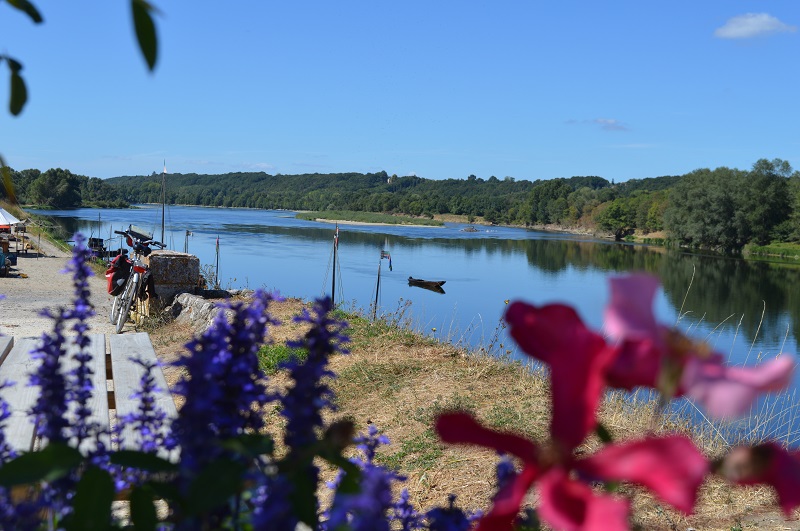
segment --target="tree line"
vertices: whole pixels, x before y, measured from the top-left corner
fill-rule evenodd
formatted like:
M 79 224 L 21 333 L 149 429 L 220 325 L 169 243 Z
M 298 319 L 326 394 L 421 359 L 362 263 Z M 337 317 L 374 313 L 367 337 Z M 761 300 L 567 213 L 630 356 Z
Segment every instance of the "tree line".
M 660 231 L 678 245 L 736 253 L 747 243 L 800 242 L 800 176 L 787 161 L 760 159 L 749 171 L 727 168 L 699 169 L 684 175 L 634 179 L 619 184 L 594 175 L 531 181 L 492 177 L 484 179 L 471 175 L 464 179 L 431 180 L 415 176 L 390 176 L 386 172 L 284 175 L 259 172 L 217 175 L 167 174 L 166 204 L 320 211 L 343 210 L 390 213 L 429 217 L 439 214 L 461 215 L 491 223 L 532 227 L 555 226 L 561 228 L 609 232 L 621 239 L 637 231 L 645 235 Z M 127 203 L 160 203 L 162 196 L 162 175 L 116 177 L 105 180 L 74 175 L 66 170 L 56 169 L 40 173 L 37 169 L 10 173 L 21 201 L 59 208 L 82 206 L 117 206 Z
M 122 199 L 118 191 L 105 180 L 98 178 L 72 174 L 70 171 L 58 168 L 42 172 L 36 169 L 17 171 L 9 170 L 12 185 L 10 190 L 0 186 L 0 198 L 7 200 L 13 199 L 18 203 L 37 206 L 42 208 L 65 209 L 83 207 L 116 208 L 126 208 L 130 206 L 128 202 Z

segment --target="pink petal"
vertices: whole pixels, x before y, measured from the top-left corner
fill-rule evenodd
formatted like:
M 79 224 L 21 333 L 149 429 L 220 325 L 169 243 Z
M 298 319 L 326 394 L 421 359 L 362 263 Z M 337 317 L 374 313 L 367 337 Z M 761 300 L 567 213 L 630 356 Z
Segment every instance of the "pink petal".
M 514 479 L 512 483 L 508 485 L 498 493 L 489 512 L 479 520 L 475 531 L 493 531 L 512 530 L 515 521 L 520 511 L 523 499 L 536 479 L 538 473 L 531 467 L 526 466 Z
M 623 277 L 610 278 L 611 299 L 605 311 L 604 330 L 611 339 L 618 342 L 619 354 L 607 372 L 607 381 L 609 386 L 631 390 L 637 386 L 657 387 L 663 357 L 668 353 L 664 340 L 666 329 L 656 322 L 652 309 L 654 298 L 659 285 L 659 278 L 649 275 L 640 274 Z
M 659 278 L 641 273 L 629 276 L 610 278 L 611 300 L 605 311 L 604 329 L 610 338 L 618 340 L 655 338 L 658 334 L 658 325 L 653 314 L 652 308 L 655 295 L 660 283 Z
M 659 344 L 649 338 L 642 340 L 625 340 L 620 343 L 618 353 L 613 362 L 606 371 L 606 380 L 610 387 L 632 390 L 636 387 L 657 387 L 659 374 L 662 369 L 662 352 Z
M 791 382 L 796 362 L 791 356 L 785 355 L 753 367 L 734 367 L 725 365 L 719 355 L 705 360 L 690 358 L 685 365 L 681 383 L 684 394 L 701 404 L 709 415 L 718 418 L 742 416 L 746 412 L 760 393 L 781 390 L 788 386 Z
M 527 465 L 536 469 L 538 462 L 538 448 L 535 443 L 516 434 L 496 431 L 481 425 L 471 415 L 461 412 L 442 413 L 436 420 L 435 428 L 443 442 L 450 443 L 472 444 L 487 448 L 491 448 L 499 452 L 511 454 L 522 460 Z
M 616 353 L 615 349 L 608 347 L 602 337 L 587 328 L 573 308 L 557 304 L 538 307 L 515 301 L 508 309 L 505 318 L 510 326 L 510 334 L 526 353 L 550 365 L 551 378 L 552 408 L 551 435 L 559 442 L 566 453 L 570 453 L 596 425 L 596 412 L 605 387 L 604 373 Z
M 543 521 L 553 528 L 563 531 L 594 530 L 613 531 L 629 529 L 628 523 L 629 505 L 627 500 L 619 499 L 606 495 L 595 494 L 588 485 L 570 479 L 563 468 L 554 468 L 542 476 L 538 483 L 540 495 L 539 515 Z
M 722 475 L 732 482 L 742 485 L 750 485 L 762 483 L 770 485 L 776 490 L 781 508 L 787 517 L 791 516 L 794 509 L 800 506 L 800 452 L 796 451 L 790 452 L 772 441 L 752 448 L 746 447 L 737 448 L 724 458 L 720 471 Z
M 538 447 L 532 442 L 515 434 L 497 431 L 484 427 L 469 414 L 461 412 L 443 413 L 437 418 L 435 428 L 443 442 L 471 444 L 494 449 L 502 453 L 509 453 L 521 459 L 525 464 L 522 470 L 511 483 L 498 493 L 491 509 L 480 521 L 477 530 L 511 530 L 525 495 L 539 474 L 538 459 Z
M 692 513 L 697 498 L 698 490 L 709 470 L 709 464 L 689 438 L 681 436 L 670 436 L 661 438 L 651 438 L 606 446 L 590 457 L 577 462 L 575 466 L 576 470 L 595 479 L 632 482 L 645 486 L 665 502 L 686 513 Z

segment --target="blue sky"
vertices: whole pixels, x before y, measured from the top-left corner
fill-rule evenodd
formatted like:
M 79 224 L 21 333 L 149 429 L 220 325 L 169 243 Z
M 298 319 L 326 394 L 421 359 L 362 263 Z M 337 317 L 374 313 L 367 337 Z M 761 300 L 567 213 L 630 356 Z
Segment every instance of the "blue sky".
M 0 153 L 13 169 L 62 167 L 83 175 L 102 178 L 160 172 L 165 158 L 168 173 L 223 173 L 252 170 L 283 174 L 380 171 L 435 179 L 498 176 L 530 180 L 593 174 L 615 181 L 686 173 L 699 168 L 724 166 L 747 169 L 759 158 L 781 158 L 800 168 L 800 67 L 800 2 L 759 0 L 552 2 L 529 1 L 281 2 L 170 2 L 156 0 L 159 56 L 155 72 L 148 72 L 136 46 L 127 0 L 96 2 L 34 0 L 46 21 L 38 26 L 5 3 L 0 3 L 0 51 L 22 62 L 30 100 L 20 117 L 8 114 L 8 70 L 0 68 Z

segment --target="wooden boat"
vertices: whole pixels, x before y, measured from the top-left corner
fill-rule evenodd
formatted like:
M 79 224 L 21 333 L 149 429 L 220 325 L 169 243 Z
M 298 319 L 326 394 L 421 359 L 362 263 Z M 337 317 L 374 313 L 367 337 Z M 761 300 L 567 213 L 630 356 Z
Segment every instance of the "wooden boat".
M 435 281 L 419 279 L 416 279 L 412 277 L 408 277 L 408 285 L 411 286 L 418 287 L 439 293 L 443 294 L 445 293 L 442 287 L 446 282 L 442 280 L 440 281 Z

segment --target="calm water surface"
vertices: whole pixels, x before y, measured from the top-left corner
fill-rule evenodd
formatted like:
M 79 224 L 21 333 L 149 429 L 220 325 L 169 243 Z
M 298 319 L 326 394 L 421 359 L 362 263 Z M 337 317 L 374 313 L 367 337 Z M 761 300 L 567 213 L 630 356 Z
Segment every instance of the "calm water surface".
M 376 296 L 376 283 L 380 264 L 379 314 L 401 313 L 415 328 L 430 335 L 475 346 L 486 345 L 496 333 L 507 300 L 521 299 L 533 303 L 564 302 L 574 306 L 587 324 L 598 329 L 602 324 L 602 310 L 608 300 L 608 276 L 642 270 L 659 276 L 664 287 L 657 297 L 655 312 L 660 321 L 674 324 L 694 337 L 706 339 L 735 364 L 749 363 L 784 352 L 796 355 L 800 306 L 796 286 L 800 285 L 800 267 L 678 252 L 640 245 L 630 245 L 566 235 L 500 227 L 479 227 L 479 232 L 463 232 L 465 225 L 448 223 L 442 228 L 387 226 L 340 225 L 336 301 L 368 311 Z M 219 277 L 223 287 L 269 288 L 284 295 L 310 299 L 331 291 L 333 224 L 296 220 L 294 212 L 190 207 L 168 207 L 165 240 L 171 249 L 184 251 L 188 229 L 188 252 L 199 256 L 201 265 L 214 265 L 216 237 L 220 242 Z M 94 237 L 109 238 L 111 229 L 121 230 L 132 224 L 151 230 L 156 239 L 161 239 L 161 207 L 145 206 L 140 209 L 41 211 L 72 233 L 78 230 Z M 444 295 L 407 285 L 407 277 L 446 281 Z M 391 253 L 393 270 L 389 272 L 387 260 L 380 260 L 381 249 Z M 796 431 L 794 419 L 781 430 Z M 511 345 L 501 332 L 500 342 Z M 121 245 L 117 237 L 110 247 Z M 785 399 L 793 406 L 794 396 Z

